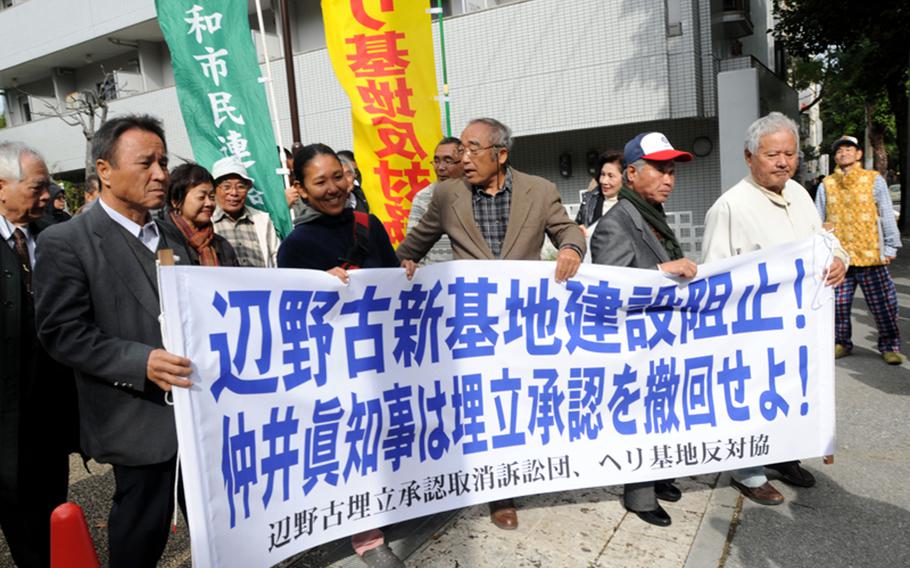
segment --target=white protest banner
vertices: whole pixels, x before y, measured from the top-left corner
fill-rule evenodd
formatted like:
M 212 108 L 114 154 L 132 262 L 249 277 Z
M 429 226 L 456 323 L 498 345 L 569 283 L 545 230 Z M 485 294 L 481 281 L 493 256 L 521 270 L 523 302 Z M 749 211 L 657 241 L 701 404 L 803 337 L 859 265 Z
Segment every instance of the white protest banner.
M 336 538 L 439 511 L 522 495 L 685 476 L 834 453 L 833 291 L 821 282 L 831 252 L 824 238 L 819 237 L 699 267 L 698 278 L 683 284 L 654 271 L 586 265 L 567 284 L 555 284 L 553 262 L 457 261 L 421 268 L 410 283 L 399 268 L 353 271 L 349 286 L 323 272 L 279 269 L 160 267 L 166 347 L 193 360 L 192 388 L 173 390 L 195 566 L 270 566 L 295 553 Z

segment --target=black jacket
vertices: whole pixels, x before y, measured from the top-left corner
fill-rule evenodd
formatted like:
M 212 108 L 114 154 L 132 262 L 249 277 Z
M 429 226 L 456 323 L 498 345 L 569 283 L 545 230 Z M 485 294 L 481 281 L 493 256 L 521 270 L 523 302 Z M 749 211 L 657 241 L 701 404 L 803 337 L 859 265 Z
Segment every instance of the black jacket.
M 33 298 L 26 290 L 22 265 L 19 258 L 6 242 L 0 239 L 0 337 L 0 493 L 6 500 L 15 495 L 22 484 L 21 476 L 31 474 L 22 458 L 29 453 L 67 455 L 71 451 L 78 451 L 78 417 L 72 371 L 53 361 L 38 341 Z M 41 229 L 35 222 L 29 226 L 29 232 L 36 238 Z M 47 491 L 60 490 L 55 487 L 47 487 Z M 65 500 L 66 484 L 62 487 Z M 64 457 L 63 468 L 68 469 Z
M 80 413 L 80 432 L 83 449 L 98 462 L 130 466 L 157 464 L 173 458 L 178 450 L 173 407 L 166 403 L 164 391 L 147 379 L 147 364 L 150 351 L 163 347 L 159 319 L 160 312 L 156 273 L 155 256 L 110 217 L 102 207 L 93 207 L 88 212 L 44 230 L 38 240 L 36 269 L 34 273 L 36 317 L 38 337 L 50 355 L 75 371 Z M 178 264 L 186 264 L 190 256 L 182 242 L 171 242 L 162 228 L 159 248 L 173 248 Z
M 575 219 L 576 224 L 583 225 L 587 227 L 591 225 L 599 219 L 602 215 L 604 199 L 601 187 L 597 186 L 583 193 L 581 205 Z

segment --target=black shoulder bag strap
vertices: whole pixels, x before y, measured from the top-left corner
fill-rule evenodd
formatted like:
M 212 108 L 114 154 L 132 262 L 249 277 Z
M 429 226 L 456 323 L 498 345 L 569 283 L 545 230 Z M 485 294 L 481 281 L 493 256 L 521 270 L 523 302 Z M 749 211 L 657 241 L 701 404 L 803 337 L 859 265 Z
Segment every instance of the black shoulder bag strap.
M 341 258 L 341 268 L 348 270 L 360 269 L 369 253 L 368 242 L 369 244 L 369 214 L 364 212 L 354 211 L 353 238 L 353 242 L 345 257 Z

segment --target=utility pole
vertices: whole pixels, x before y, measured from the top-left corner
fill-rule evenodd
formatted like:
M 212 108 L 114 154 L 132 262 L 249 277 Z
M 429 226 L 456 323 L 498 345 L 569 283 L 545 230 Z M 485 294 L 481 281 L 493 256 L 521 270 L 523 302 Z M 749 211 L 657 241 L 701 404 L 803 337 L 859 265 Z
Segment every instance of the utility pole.
M 301 138 L 299 122 L 295 75 L 293 61 L 292 43 L 290 33 L 290 24 L 287 0 L 280 0 L 280 18 L 282 26 L 282 30 L 284 61 L 287 80 L 288 97 L 290 109 L 290 115 L 292 134 L 292 144 L 295 142 L 302 142 Z
M 442 5 L 442 0 L 436 0 L 436 9 L 433 11 L 438 14 L 438 19 L 440 43 L 441 64 L 443 79 L 443 90 L 441 98 L 444 105 L 444 109 L 446 128 L 446 136 L 452 136 L 449 97 L 445 48 L 444 27 L 443 23 L 444 15 Z

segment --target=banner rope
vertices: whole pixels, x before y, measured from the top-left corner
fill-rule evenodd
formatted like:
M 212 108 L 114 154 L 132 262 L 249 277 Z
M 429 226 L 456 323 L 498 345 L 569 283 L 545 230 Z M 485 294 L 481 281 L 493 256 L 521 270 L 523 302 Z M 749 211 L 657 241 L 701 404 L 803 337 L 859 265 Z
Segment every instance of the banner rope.
M 827 231 L 821 234 L 828 252 L 823 264 L 826 268 L 830 266 L 834 258 L 835 245 L 838 241 L 831 231 Z M 822 278 L 816 283 L 814 291 L 812 295 L 812 300 L 809 307 L 814 311 L 824 307 L 824 303 L 819 301 L 819 297 L 822 291 L 825 287 L 825 273 L 823 273 Z M 817 255 L 817 246 L 815 249 Z

